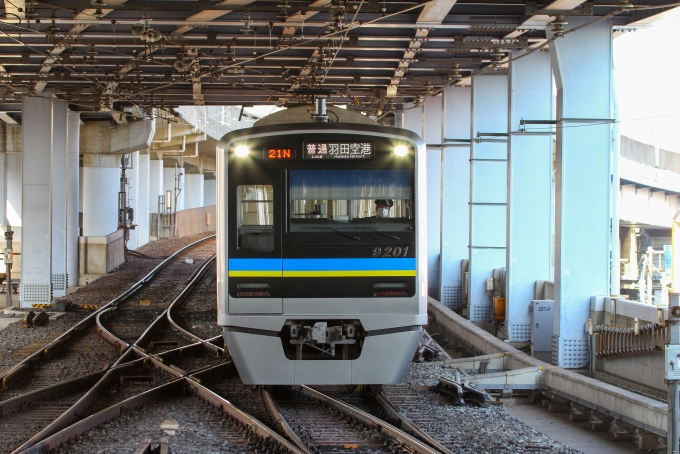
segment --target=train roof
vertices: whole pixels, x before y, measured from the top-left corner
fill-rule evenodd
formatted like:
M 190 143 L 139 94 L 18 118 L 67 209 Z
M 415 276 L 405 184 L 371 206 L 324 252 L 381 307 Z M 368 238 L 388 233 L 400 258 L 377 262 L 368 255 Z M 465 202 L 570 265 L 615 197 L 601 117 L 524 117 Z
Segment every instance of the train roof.
M 290 108 L 271 114 L 256 122 L 252 126 L 263 126 L 280 124 L 299 123 L 312 123 L 313 121 L 310 114 L 314 112 L 314 105 L 309 105 Z M 327 112 L 330 122 L 362 124 L 379 125 L 376 121 L 372 120 L 366 116 L 353 111 L 332 106 L 327 106 Z

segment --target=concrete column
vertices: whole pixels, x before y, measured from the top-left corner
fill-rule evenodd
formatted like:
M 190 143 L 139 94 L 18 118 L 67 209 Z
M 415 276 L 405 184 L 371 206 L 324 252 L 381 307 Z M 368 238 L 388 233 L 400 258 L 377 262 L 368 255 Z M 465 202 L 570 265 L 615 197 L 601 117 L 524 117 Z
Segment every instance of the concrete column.
M 106 236 L 118 230 L 118 194 L 120 187 L 120 155 L 110 154 L 84 154 L 83 159 L 83 236 Z
M 492 292 L 487 289 L 487 279 L 493 277 L 493 269 L 504 267 L 506 262 L 507 151 L 507 142 L 505 136 L 483 137 L 479 143 L 473 141 L 471 145 L 470 242 L 470 280 L 469 299 L 470 321 L 483 323 L 492 321 Z M 507 134 L 508 118 L 508 79 L 506 75 L 491 74 L 474 77 L 472 83 L 472 102 L 471 137 L 476 138 L 478 133 Z
M 427 171 L 427 233 L 428 241 L 427 245 L 428 253 L 428 295 L 440 300 L 440 248 L 441 178 L 442 108 L 442 96 L 427 98 L 422 109 L 422 122 L 423 138 L 426 144 L 432 144 L 426 149 Z
M 612 100 L 611 89 L 612 61 L 612 18 L 565 35 L 550 44 L 550 52 L 557 91 L 557 136 L 555 198 L 555 307 L 556 315 L 553 342 L 553 362 L 562 367 L 575 368 L 584 366 L 589 360 L 587 324 L 590 314 L 590 297 L 610 294 L 610 271 L 611 137 Z M 589 18 L 569 17 L 568 29 L 588 22 Z
M 5 154 L 6 186 L 6 221 L 11 227 L 14 232 L 13 248 L 15 253 L 21 253 L 22 221 L 21 217 L 22 211 L 22 152 L 13 152 Z M 14 255 L 13 275 L 20 278 L 21 266 L 21 255 Z M 19 136 L 21 135 L 19 130 Z
M 67 151 L 66 194 L 66 207 L 67 213 L 66 217 L 67 231 L 66 239 L 67 261 L 67 286 L 76 286 L 78 281 L 78 238 L 80 234 L 80 196 L 79 192 L 80 182 L 79 153 L 80 112 L 68 112 Z
M 0 125 L 0 140 L 2 140 L 2 144 L 1 148 L 2 152 L 0 156 L 0 200 L 5 201 L 7 200 L 7 174 L 6 170 L 7 162 L 7 157 L 6 136 L 7 124 L 3 122 Z M 3 226 L 7 226 L 6 207 L 6 203 L 4 204 L 0 204 L 0 222 Z M 0 266 L 4 266 L 4 262 L 3 264 Z
M 137 208 L 135 214 L 135 222 L 137 225 L 137 247 L 140 247 L 149 242 L 149 207 L 150 197 L 149 193 L 150 183 L 150 155 L 147 149 L 139 151 L 138 168 L 138 185 L 137 196 L 138 194 Z
M 508 139 L 508 202 L 506 300 L 506 317 L 509 340 L 515 342 L 529 341 L 531 334 L 531 315 L 529 311 L 537 280 L 552 280 L 551 267 L 552 217 L 552 150 L 553 138 L 550 127 L 543 125 L 526 125 L 526 133 L 510 135 Z M 553 115 L 552 77 L 549 53 L 535 52 L 511 63 L 509 75 L 510 95 L 509 131 L 517 131 L 520 127 L 520 120 L 551 120 Z M 512 58 L 520 56 L 525 51 L 514 51 Z
M 149 179 L 149 222 L 150 240 L 156 240 L 158 233 L 158 211 L 159 196 L 166 194 L 163 189 L 163 160 L 150 160 L 149 167 L 150 176 Z
M 463 304 L 462 259 L 468 259 L 469 251 L 469 236 L 470 164 L 470 144 L 462 142 L 447 142 L 441 158 L 441 186 L 442 190 L 441 209 L 441 302 L 447 306 L 456 308 Z M 470 131 L 471 99 L 471 89 L 466 87 L 448 87 L 443 94 L 443 127 L 445 139 L 468 139 Z
M 53 101 L 40 97 L 28 97 L 23 99 L 22 112 L 23 123 L 22 134 L 23 153 L 22 166 L 22 263 L 20 276 L 21 282 L 20 299 L 22 307 L 30 307 L 34 303 L 47 304 L 51 302 L 52 219 L 51 202 L 51 166 L 53 142 Z
M 65 296 L 67 284 L 67 201 L 66 184 L 67 178 L 68 120 L 68 105 L 63 102 L 53 102 L 53 142 L 51 168 L 52 226 L 52 297 Z
M 15 233 L 14 235 L 15 241 L 19 241 L 16 236 L 21 236 L 22 222 L 22 153 L 10 153 L 5 155 L 7 181 L 6 185 L 7 191 L 6 214 L 6 220 L 12 228 Z
M 133 224 L 137 224 L 138 205 L 139 167 L 139 151 L 130 153 L 131 168 L 126 170 L 126 176 L 128 183 L 126 188 L 127 204 L 133 209 L 134 217 Z M 129 239 L 126 246 L 130 249 L 135 249 L 139 247 L 138 238 L 138 228 L 129 231 Z
M 185 180 L 185 189 L 186 193 L 185 198 L 185 209 L 204 207 L 204 174 L 187 174 Z
M 216 180 L 214 179 L 208 180 L 204 178 L 204 206 L 211 206 L 216 205 Z
M 163 170 L 163 160 L 150 160 L 149 165 L 149 213 L 158 213 L 158 198 L 160 195 L 164 195 L 163 184 L 164 177 Z
M 423 112 L 422 107 L 416 107 L 404 111 L 403 116 L 403 128 L 410 130 L 415 133 L 422 137 L 423 135 Z
M 5 201 L 5 203 L 0 205 L 0 222 L 2 226 L 0 234 L 7 230 L 6 206 L 7 194 L 7 178 L 8 178 L 6 170 L 7 164 L 7 150 L 3 148 L 3 151 L 0 155 L 0 200 Z M 4 261 L 0 260 L 0 272 L 4 273 L 6 271 L 6 267 Z M 1 139 L 5 141 L 4 133 L 6 129 L 6 124 L 3 122 L 0 127 L 3 133 Z

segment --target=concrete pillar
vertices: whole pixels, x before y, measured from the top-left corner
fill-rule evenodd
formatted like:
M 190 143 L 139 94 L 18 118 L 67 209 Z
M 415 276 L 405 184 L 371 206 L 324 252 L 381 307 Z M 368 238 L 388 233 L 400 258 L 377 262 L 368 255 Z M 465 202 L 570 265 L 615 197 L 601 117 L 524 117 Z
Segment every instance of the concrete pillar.
M 423 112 L 422 108 L 414 108 L 404 111 L 403 116 L 403 128 L 410 130 L 415 133 L 422 137 L 423 135 Z
M 422 137 L 426 144 L 430 144 L 426 151 L 427 179 L 427 226 L 428 274 L 428 295 L 440 300 L 440 222 L 441 178 L 442 108 L 442 96 L 426 98 L 422 111 Z M 421 184 L 420 189 L 426 186 Z
M 553 341 L 553 362 L 562 367 L 575 368 L 584 366 L 589 360 L 587 325 L 590 313 L 591 296 L 610 295 L 610 273 L 611 135 L 612 101 L 611 90 L 612 56 L 612 18 L 565 35 L 549 44 L 557 92 L 557 138 L 555 192 L 555 308 L 556 314 Z M 567 29 L 587 23 L 589 18 L 570 17 Z
M 118 230 L 118 194 L 120 187 L 120 155 L 92 154 L 83 154 L 83 236 L 106 236 Z
M 186 193 L 184 203 L 185 201 L 185 209 L 204 207 L 204 174 L 187 174 L 185 180 L 185 189 Z
M 15 241 L 18 241 L 17 236 L 21 237 L 22 223 L 22 153 L 10 153 L 5 156 L 6 164 L 6 171 L 7 181 L 6 185 L 7 191 L 6 214 L 6 219 L 14 232 Z
M 509 340 L 515 342 L 529 341 L 531 336 L 531 315 L 529 311 L 537 280 L 552 280 L 551 268 L 552 216 L 552 152 L 553 136 L 545 125 L 526 125 L 526 133 L 510 135 L 508 139 L 508 204 L 506 298 L 506 316 Z M 549 53 L 535 52 L 510 64 L 509 79 L 510 94 L 509 131 L 517 131 L 520 127 L 520 120 L 551 120 L 553 116 L 552 75 Z M 512 58 L 520 56 L 525 51 L 514 51 Z
M 471 145 L 470 242 L 470 280 L 469 299 L 470 321 L 483 323 L 492 321 L 492 292 L 487 289 L 487 279 L 493 277 L 493 269 L 504 267 L 506 262 L 507 148 L 506 137 L 502 136 L 483 137 L 479 143 L 473 141 Z M 508 118 L 508 82 L 506 74 L 491 74 L 474 77 L 472 83 L 472 102 L 471 137 L 476 138 L 478 133 L 489 134 L 507 134 Z
M 67 151 L 66 197 L 67 221 L 66 219 L 67 229 L 66 241 L 67 259 L 67 286 L 76 286 L 78 281 L 78 238 L 80 235 L 80 191 L 79 144 L 80 116 L 79 112 L 68 112 Z
M 6 170 L 7 164 L 7 150 L 5 145 L 6 141 L 5 134 L 6 134 L 7 124 L 3 122 L 0 126 L 0 138 L 3 142 L 1 149 L 2 149 L 2 153 L 0 156 L 0 200 L 5 201 L 7 200 L 7 174 Z M 4 204 L 0 204 L 0 222 L 3 226 L 7 226 L 6 207 L 6 203 Z
M 5 201 L 7 200 L 7 178 L 8 178 L 6 170 L 7 164 L 7 152 L 5 148 L 0 155 L 0 200 Z M 0 205 L 0 223 L 2 224 L 2 228 L 0 231 L 0 235 L 7 230 L 6 203 Z M 3 133 L 1 139 L 5 141 L 4 133 L 6 129 L 6 124 L 4 123 L 0 125 L 2 133 Z M 0 272 L 4 273 L 6 269 L 4 261 L 0 260 Z
M 65 296 L 67 284 L 67 201 L 66 184 L 67 178 L 68 120 L 68 105 L 63 102 L 53 102 L 53 135 L 51 168 L 52 240 L 52 297 L 58 297 Z
M 149 213 L 158 213 L 158 198 L 160 195 L 164 195 L 163 184 L 163 160 L 150 160 L 149 165 Z
M 139 151 L 130 153 L 130 168 L 126 170 L 126 176 L 128 183 L 126 186 L 126 194 L 128 207 L 133 208 L 134 218 L 133 224 L 137 224 L 138 203 L 139 169 Z M 136 228 L 129 231 L 129 239 L 126 246 L 130 249 L 135 249 L 139 247 L 138 238 L 138 229 Z
M 52 235 L 51 188 L 51 165 L 53 142 L 53 101 L 40 97 L 28 97 L 23 99 L 22 112 L 23 123 L 22 134 L 23 153 L 22 166 L 22 263 L 20 276 L 21 282 L 20 299 L 22 307 L 30 307 L 34 303 L 47 304 L 51 302 L 51 270 L 52 248 L 51 239 Z
M 441 158 L 441 185 L 442 191 L 441 210 L 441 302 L 447 306 L 455 308 L 463 305 L 462 259 L 468 259 L 469 254 L 470 176 L 470 144 L 463 142 L 447 142 Z M 468 139 L 470 131 L 471 99 L 471 89 L 467 87 L 448 87 L 443 94 L 443 127 L 445 139 Z
M 164 178 L 163 169 L 163 160 L 150 160 L 149 167 L 150 176 L 149 179 L 149 210 L 150 240 L 154 240 L 157 239 L 158 231 L 158 211 L 159 196 L 164 195 L 163 182 Z
M 140 247 L 149 242 L 150 231 L 149 230 L 149 212 L 150 198 L 149 192 L 150 184 L 150 155 L 147 149 L 139 151 L 138 168 L 138 188 L 137 192 L 138 198 L 137 205 L 137 209 L 135 213 L 135 222 L 137 225 L 137 247 Z
M 216 205 L 216 179 L 209 179 L 211 180 L 204 179 L 204 206 L 211 206 Z

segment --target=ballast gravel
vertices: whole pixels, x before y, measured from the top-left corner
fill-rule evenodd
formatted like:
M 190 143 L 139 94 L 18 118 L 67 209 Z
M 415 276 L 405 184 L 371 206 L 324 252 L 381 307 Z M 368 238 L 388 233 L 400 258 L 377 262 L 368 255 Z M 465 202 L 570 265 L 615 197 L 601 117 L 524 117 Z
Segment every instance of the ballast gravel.
M 17 318 L 17 322 L 9 325 L 0 332 L 0 372 L 9 369 L 41 346 L 65 331 L 89 314 L 88 312 L 69 312 L 57 319 L 50 319 L 45 326 L 26 328 L 22 321 L 23 314 L 29 310 L 25 309 L 15 314 L 2 314 L 3 317 L 10 317 Z M 74 293 L 60 299 L 66 300 L 79 305 L 85 304 L 102 305 L 107 303 L 138 281 L 160 263 L 163 259 L 148 259 L 127 255 L 128 260 L 113 272 L 94 281 Z M 162 257 L 170 255 L 182 247 L 212 234 L 201 233 L 193 236 L 155 241 L 139 248 L 135 251 L 153 257 Z
M 492 405 L 478 406 L 468 405 L 456 406 L 440 394 L 423 388 L 437 385 L 439 377 L 455 380 L 454 369 L 441 363 L 412 363 L 408 370 L 404 383 L 410 385 L 422 399 L 422 405 L 416 410 L 418 414 L 410 413 L 408 408 L 403 409 L 409 417 L 421 419 L 423 414 L 428 415 L 428 422 L 419 426 L 455 453 L 486 454 L 542 453 L 549 454 L 576 454 L 580 453 L 544 435 L 520 421 L 510 414 L 501 406 Z
M 79 441 L 69 447 L 61 446 L 59 453 L 87 453 L 108 454 L 131 453 L 143 442 L 149 439 L 158 443 L 163 438 L 167 439 L 170 452 L 174 454 L 184 454 L 241 453 L 242 449 L 225 438 L 222 434 L 225 430 L 219 423 L 206 415 L 205 409 L 198 405 L 196 399 L 191 397 L 180 397 L 148 404 L 131 412 L 127 412 L 115 420 L 104 425 L 99 429 L 94 429 L 80 437 Z M 174 435 L 168 435 L 159 427 L 166 419 L 175 420 L 179 426 Z

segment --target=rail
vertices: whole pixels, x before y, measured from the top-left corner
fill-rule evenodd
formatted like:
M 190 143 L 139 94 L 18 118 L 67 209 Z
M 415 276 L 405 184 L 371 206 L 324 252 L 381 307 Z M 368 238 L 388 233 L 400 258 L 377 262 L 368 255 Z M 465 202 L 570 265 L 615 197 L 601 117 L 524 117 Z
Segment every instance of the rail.
M 310 398 L 323 402 L 336 411 L 341 413 L 371 427 L 385 435 L 386 439 L 390 439 L 392 443 L 390 447 L 393 451 L 397 450 L 404 449 L 408 452 L 423 454 L 439 454 L 439 451 L 423 443 L 412 436 L 388 423 L 361 410 L 324 394 L 305 385 L 300 385 L 301 393 Z
M 33 364 L 49 354 L 49 352 L 67 340 L 74 333 L 88 327 L 99 317 L 101 313 L 117 306 L 131 297 L 151 282 L 158 274 L 181 254 L 207 240 L 215 238 L 215 235 L 211 235 L 188 245 L 180 249 L 158 265 L 150 272 L 127 290 L 91 314 L 86 317 L 63 334 L 52 341 L 39 350 L 25 358 L 0 377 L 2 380 L 2 389 L 8 389 L 12 381 L 24 373 Z

